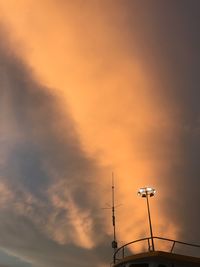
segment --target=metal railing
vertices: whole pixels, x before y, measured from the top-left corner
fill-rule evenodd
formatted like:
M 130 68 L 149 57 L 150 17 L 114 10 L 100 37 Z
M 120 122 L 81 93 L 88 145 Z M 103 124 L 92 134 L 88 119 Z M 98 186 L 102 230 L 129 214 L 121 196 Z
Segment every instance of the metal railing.
M 195 247 L 200 249 L 200 245 L 189 243 L 179 241 L 171 239 L 159 237 L 155 236 L 156 237 L 148 237 L 135 240 L 125 244 L 117 249 L 114 254 L 113 257 L 113 261 L 114 265 L 118 260 L 121 260 L 127 256 L 128 255 L 125 255 L 130 245 L 145 241 L 147 242 L 147 246 L 148 250 L 146 251 L 155 251 L 153 250 L 151 245 L 152 243 L 152 239 L 155 240 L 160 240 L 170 242 L 172 243 L 170 250 L 167 252 L 173 253 L 174 249 L 176 244 L 180 244 L 186 246 Z M 129 250 L 130 252 L 130 249 Z

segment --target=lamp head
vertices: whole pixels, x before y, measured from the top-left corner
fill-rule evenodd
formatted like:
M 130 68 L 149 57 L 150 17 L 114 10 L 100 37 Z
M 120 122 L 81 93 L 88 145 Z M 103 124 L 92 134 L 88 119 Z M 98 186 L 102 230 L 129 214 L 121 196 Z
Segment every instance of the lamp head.
M 138 191 L 138 195 L 142 197 L 145 197 L 150 196 L 151 197 L 155 195 L 156 191 L 156 190 L 150 187 L 143 187 L 145 188 L 140 188 Z

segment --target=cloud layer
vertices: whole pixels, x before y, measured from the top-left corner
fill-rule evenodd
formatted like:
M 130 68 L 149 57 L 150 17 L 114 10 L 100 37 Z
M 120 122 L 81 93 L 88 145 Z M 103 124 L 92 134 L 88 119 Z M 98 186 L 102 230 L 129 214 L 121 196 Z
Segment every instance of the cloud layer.
M 74 266 L 88 266 L 89 257 L 97 257 L 94 252 L 88 251 L 101 244 L 102 239 L 106 237 L 102 228 L 104 224 L 101 217 L 98 196 L 101 193 L 94 189 L 94 184 L 101 172 L 95 161 L 87 156 L 81 148 L 74 124 L 70 116 L 60 110 L 58 100 L 53 95 L 49 94 L 49 90 L 35 81 L 31 70 L 9 49 L 2 45 L 0 49 L 1 75 L 1 167 L 0 193 L 1 217 L 0 221 L 1 247 L 10 253 L 38 266 L 63 266 L 64 264 Z M 97 227 L 101 235 L 97 238 L 96 233 Z M 82 255 L 79 263 L 76 254 Z
M 200 219 L 198 213 L 199 193 L 199 131 L 200 113 L 198 101 L 199 97 L 199 26 L 199 1 L 176 1 L 172 3 L 165 1 L 109 1 L 44 1 L 40 4 L 30 1 L 19 0 L 17 4 L 12 1 L 1 2 L 3 20 L 9 27 L 13 42 L 1 47 L 1 126 L 1 145 L 0 164 L 1 168 L 0 203 L 5 213 L 1 228 L 4 233 L 9 232 L 13 219 L 18 222 L 17 229 L 23 226 L 31 235 L 21 241 L 17 235 L 15 241 L 5 236 L 2 246 L 27 260 L 41 266 L 47 264 L 48 252 L 55 251 L 55 258 L 51 258 L 52 266 L 61 266 L 65 263 L 77 266 L 88 266 L 88 257 L 94 256 L 97 264 L 104 262 L 105 248 L 103 244 L 108 244 L 108 237 L 111 233 L 108 213 L 104 213 L 101 209 L 109 201 L 110 170 L 116 171 L 117 195 L 118 202 L 124 205 L 117 210 L 118 239 L 120 243 L 148 234 L 145 204 L 135 195 L 139 186 L 154 185 L 158 192 L 156 198 L 151 200 L 154 229 L 155 234 L 190 241 L 199 241 L 198 225 Z M 30 251 L 37 251 L 38 240 L 45 252 L 40 256 L 33 255 Z M 11 247 L 18 239 L 23 243 L 21 251 Z M 27 252 L 28 244 L 33 245 Z M 74 255 L 80 255 L 80 260 Z M 31 69 L 23 62 L 27 62 Z M 33 78 L 32 68 L 35 74 Z

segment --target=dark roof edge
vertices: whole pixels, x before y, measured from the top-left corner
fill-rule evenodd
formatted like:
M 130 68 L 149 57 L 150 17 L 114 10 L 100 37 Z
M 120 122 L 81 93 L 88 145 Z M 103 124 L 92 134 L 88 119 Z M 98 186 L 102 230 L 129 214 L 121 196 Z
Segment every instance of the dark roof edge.
M 150 252 L 142 253 L 129 256 L 128 256 L 121 260 L 117 262 L 114 266 L 116 266 L 116 267 L 121 263 L 130 262 L 128 261 L 144 259 L 145 260 L 151 258 L 163 258 L 167 260 L 173 260 L 174 263 L 179 263 L 183 262 L 193 264 L 198 264 L 196 265 L 200 266 L 200 258 L 188 256 L 172 253 L 165 252 L 161 251 L 152 251 Z

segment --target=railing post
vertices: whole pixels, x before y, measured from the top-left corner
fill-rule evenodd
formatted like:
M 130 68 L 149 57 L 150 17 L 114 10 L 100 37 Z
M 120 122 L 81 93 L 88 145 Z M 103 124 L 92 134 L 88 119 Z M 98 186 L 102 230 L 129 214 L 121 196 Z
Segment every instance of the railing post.
M 148 243 L 148 250 L 150 253 L 150 243 L 149 238 L 147 239 Z
M 125 255 L 125 247 L 123 247 L 122 252 L 122 256 L 124 259 Z
M 171 249 L 171 252 L 172 254 L 176 241 L 174 241 Z

